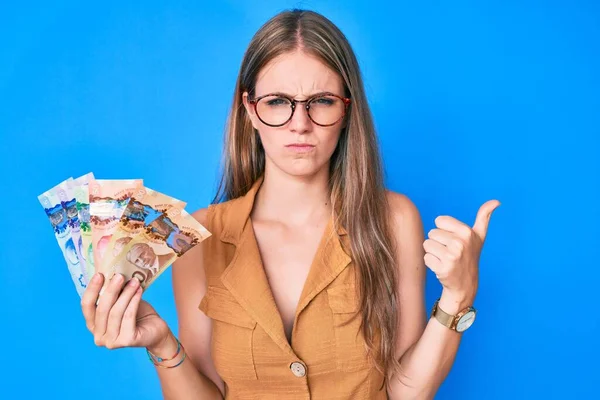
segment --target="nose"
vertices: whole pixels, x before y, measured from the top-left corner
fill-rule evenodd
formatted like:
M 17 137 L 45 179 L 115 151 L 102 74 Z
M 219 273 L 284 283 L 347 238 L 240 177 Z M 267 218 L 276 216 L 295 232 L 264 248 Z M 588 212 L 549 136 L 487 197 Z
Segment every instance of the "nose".
M 289 128 L 292 132 L 301 134 L 309 132 L 312 128 L 312 122 L 308 115 L 308 111 L 305 103 L 297 103 L 293 114 L 292 118 L 289 123 Z

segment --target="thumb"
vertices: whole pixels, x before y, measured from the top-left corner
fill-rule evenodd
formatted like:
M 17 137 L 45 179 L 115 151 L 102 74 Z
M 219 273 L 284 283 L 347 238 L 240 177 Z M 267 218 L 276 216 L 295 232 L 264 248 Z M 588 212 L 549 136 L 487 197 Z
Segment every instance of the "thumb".
M 500 206 L 500 202 L 497 200 L 489 200 L 481 206 L 477 214 L 474 226 L 473 227 L 473 231 L 479 236 L 482 241 L 484 241 L 487 234 L 488 227 L 491 216 L 493 212 L 496 208 Z
M 137 319 L 139 320 L 147 317 L 154 314 L 159 315 L 156 311 L 149 303 L 144 300 L 140 300 L 138 307 L 137 314 Z

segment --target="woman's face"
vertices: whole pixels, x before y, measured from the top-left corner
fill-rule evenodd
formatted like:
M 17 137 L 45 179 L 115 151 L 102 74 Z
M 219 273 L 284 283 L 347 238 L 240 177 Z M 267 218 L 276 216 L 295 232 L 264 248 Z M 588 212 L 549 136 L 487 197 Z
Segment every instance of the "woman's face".
M 328 168 L 330 158 L 336 147 L 344 122 L 344 118 L 331 126 L 320 126 L 311 121 L 305 107 L 307 103 L 298 103 L 291 119 L 282 126 L 274 127 L 265 124 L 258 117 L 253 106 L 249 103 L 248 93 L 244 93 L 243 100 L 254 127 L 259 133 L 266 155 L 266 162 L 288 174 L 296 176 L 312 175 L 324 168 Z M 254 98 L 274 93 L 284 94 L 295 100 L 305 100 L 319 93 L 329 92 L 344 97 L 344 89 L 342 78 L 318 59 L 301 51 L 281 55 L 266 65 L 260 72 L 257 79 Z M 269 102 L 265 102 L 259 107 L 258 112 L 263 120 L 268 113 L 275 115 L 279 114 L 285 121 L 285 115 L 290 108 L 289 104 L 274 97 Z M 333 107 L 328 99 L 314 101 L 311 107 L 311 114 L 314 118 L 319 115 L 319 108 Z M 337 107 L 344 106 L 337 102 Z

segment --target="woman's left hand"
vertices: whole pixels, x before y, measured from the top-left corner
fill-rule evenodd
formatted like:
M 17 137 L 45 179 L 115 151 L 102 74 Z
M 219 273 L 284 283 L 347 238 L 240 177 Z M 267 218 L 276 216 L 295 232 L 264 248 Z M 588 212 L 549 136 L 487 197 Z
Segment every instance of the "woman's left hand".
M 443 296 L 453 299 L 457 303 L 464 303 L 470 305 L 474 300 L 478 286 L 478 266 L 481 252 L 486 237 L 490 219 L 492 213 L 501 203 L 496 200 L 490 200 L 483 204 L 478 211 L 475 222 L 472 228 L 466 224 L 450 216 L 440 216 L 435 219 L 436 229 L 432 229 L 428 234 L 428 238 L 423 244 L 426 253 L 424 257 L 425 264 L 433 271 L 443 287 Z

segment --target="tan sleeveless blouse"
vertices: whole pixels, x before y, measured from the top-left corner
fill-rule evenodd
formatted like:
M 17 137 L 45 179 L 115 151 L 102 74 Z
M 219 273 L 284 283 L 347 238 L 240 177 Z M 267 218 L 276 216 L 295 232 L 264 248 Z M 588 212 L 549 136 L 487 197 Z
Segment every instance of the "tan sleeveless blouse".
M 361 318 L 355 289 L 356 279 L 352 258 L 343 250 L 341 241 L 349 240 L 344 228 L 340 228 L 335 232 L 333 221 L 329 222 L 317 251 L 298 304 L 293 327 L 291 344 L 287 341 L 282 321 L 265 274 L 250 218 L 255 196 L 263 180 L 258 180 L 244 197 L 208 207 L 207 227 L 213 235 L 204 242 L 204 260 L 208 289 L 199 307 L 212 321 L 212 355 L 217 371 L 226 384 L 226 399 L 280 400 L 297 399 L 387 399 L 382 375 L 368 362 L 363 337 L 359 327 Z

